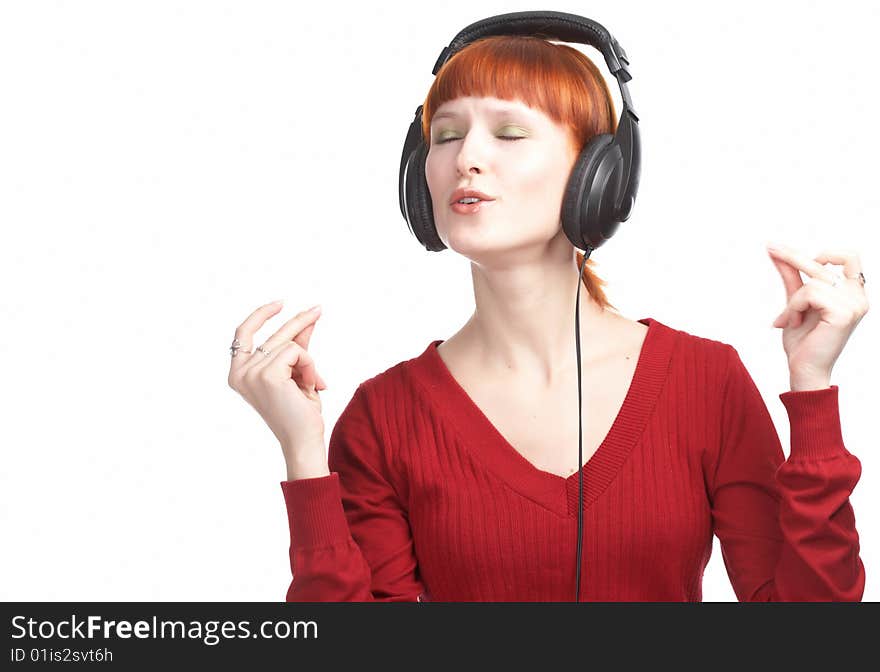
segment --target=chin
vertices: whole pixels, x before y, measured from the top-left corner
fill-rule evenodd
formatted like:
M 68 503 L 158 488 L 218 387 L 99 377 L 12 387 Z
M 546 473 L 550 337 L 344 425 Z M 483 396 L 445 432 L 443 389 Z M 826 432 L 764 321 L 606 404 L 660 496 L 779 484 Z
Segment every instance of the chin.
M 507 241 L 492 240 L 493 231 L 488 222 L 454 222 L 444 222 L 442 229 L 438 227 L 438 235 L 447 247 L 463 254 L 468 250 L 482 250 L 494 248 Z

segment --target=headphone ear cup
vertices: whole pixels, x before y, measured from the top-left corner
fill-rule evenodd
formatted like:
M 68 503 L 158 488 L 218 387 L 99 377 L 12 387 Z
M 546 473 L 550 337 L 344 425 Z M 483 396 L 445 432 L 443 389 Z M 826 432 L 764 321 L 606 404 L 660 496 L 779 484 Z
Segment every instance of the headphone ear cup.
M 405 178 L 406 209 L 411 230 L 420 243 L 430 251 L 443 251 L 447 246 L 440 240 L 434 221 L 432 200 L 425 176 L 425 169 L 428 146 L 422 141 L 418 143 L 407 164 Z
M 620 222 L 615 219 L 616 201 L 620 191 L 623 170 L 621 154 L 612 134 L 601 134 L 591 138 L 578 157 L 573 168 L 566 187 L 562 210 L 562 227 L 568 238 L 577 249 L 598 248 L 614 234 Z

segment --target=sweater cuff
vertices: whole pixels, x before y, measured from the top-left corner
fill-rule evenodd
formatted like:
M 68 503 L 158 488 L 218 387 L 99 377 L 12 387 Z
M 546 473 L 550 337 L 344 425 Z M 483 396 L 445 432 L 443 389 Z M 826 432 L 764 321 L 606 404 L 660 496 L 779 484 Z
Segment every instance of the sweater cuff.
M 285 481 L 280 482 L 286 504 L 291 542 L 291 549 L 296 550 L 345 544 L 351 536 L 342 503 L 338 472 L 332 472 L 326 476 Z
M 812 460 L 837 456 L 848 453 L 843 443 L 838 404 L 838 385 L 833 385 L 828 388 L 802 391 L 789 391 L 778 395 L 787 410 L 790 426 L 790 458 Z

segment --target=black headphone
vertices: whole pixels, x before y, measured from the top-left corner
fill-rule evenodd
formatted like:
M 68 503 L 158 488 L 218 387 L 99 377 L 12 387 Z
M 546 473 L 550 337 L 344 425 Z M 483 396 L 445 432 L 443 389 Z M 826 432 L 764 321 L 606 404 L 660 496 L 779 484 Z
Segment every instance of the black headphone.
M 493 35 L 527 35 L 564 42 L 587 44 L 599 50 L 620 87 L 623 105 L 615 134 L 598 134 L 585 145 L 574 164 L 565 190 L 561 211 L 562 227 L 569 241 L 577 248 L 585 251 L 578 278 L 575 327 L 578 368 L 579 412 L 581 407 L 581 380 L 579 324 L 579 297 L 583 269 L 591 253 L 612 237 L 621 222 L 629 219 L 634 203 L 640 177 L 640 144 L 638 118 L 633 109 L 626 82 L 630 80 L 629 62 L 623 49 L 609 31 L 595 21 L 578 15 L 552 11 L 524 11 L 497 15 L 472 23 L 459 32 L 440 54 L 432 71 L 435 76 L 450 57 L 474 40 Z M 447 247 L 440 239 L 434 223 L 432 199 L 425 176 L 425 163 L 428 150 L 422 131 L 422 107 L 420 103 L 407 133 L 401 158 L 399 180 L 399 203 L 401 212 L 411 232 L 428 251 L 442 251 Z M 582 444 L 579 436 L 579 461 L 578 538 L 575 601 L 579 602 L 583 527 L 583 487 Z

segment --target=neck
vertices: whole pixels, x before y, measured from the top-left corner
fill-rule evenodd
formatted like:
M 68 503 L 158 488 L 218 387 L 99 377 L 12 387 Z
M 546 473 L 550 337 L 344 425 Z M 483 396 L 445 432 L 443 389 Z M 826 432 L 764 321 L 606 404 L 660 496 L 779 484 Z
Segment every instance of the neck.
M 483 267 L 471 264 L 476 310 L 462 330 L 463 335 L 480 357 L 481 366 L 495 375 L 511 375 L 527 384 L 547 388 L 575 375 L 577 363 L 575 347 L 575 311 L 577 283 L 581 284 L 579 300 L 581 354 L 582 366 L 601 359 L 613 346 L 608 330 L 619 317 L 616 313 L 597 304 L 578 277 L 579 267 L 573 254 L 570 263 L 530 267 L 519 263 L 514 269 L 486 271 Z

